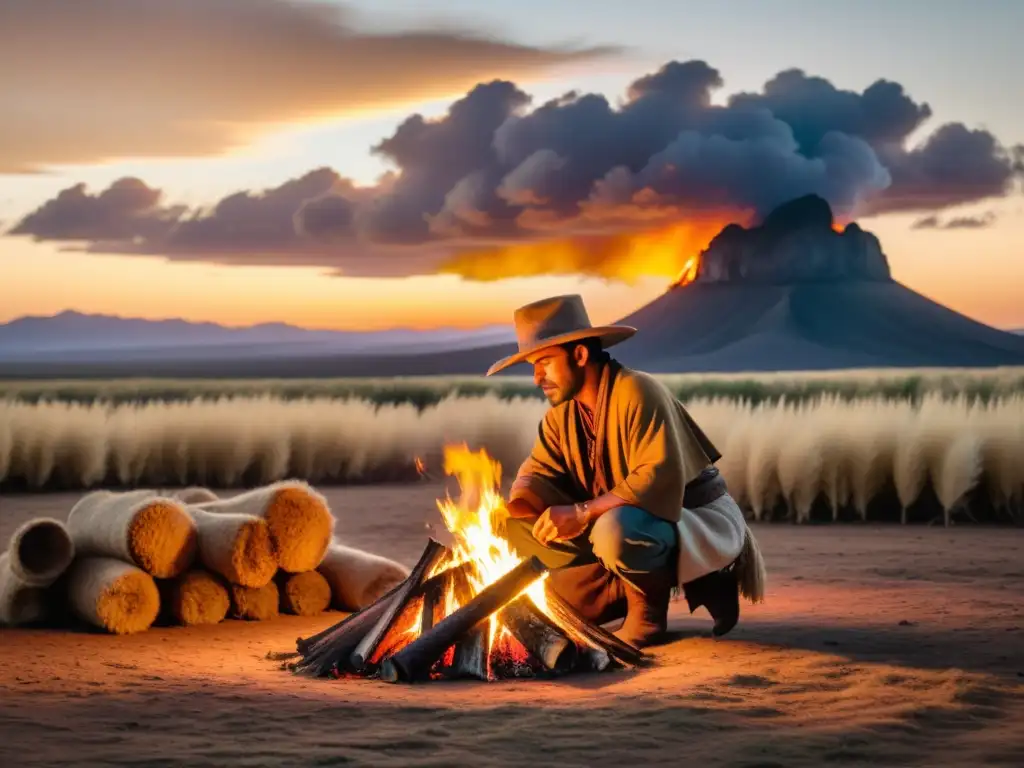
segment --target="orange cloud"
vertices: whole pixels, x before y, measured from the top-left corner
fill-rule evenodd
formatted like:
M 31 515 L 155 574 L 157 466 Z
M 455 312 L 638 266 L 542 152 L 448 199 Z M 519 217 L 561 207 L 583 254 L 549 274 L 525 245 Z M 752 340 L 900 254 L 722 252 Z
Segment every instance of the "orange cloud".
M 55 164 L 96 162 L 131 157 L 201 156 L 222 153 L 275 126 L 449 96 L 494 77 L 533 78 L 555 66 L 610 55 L 612 48 L 568 50 L 536 48 L 456 30 L 414 30 L 374 34 L 355 30 L 337 6 L 282 0 L 86 0 L 70 3 L 55 0 L 3 0 L 0 43 L 0 173 L 34 172 Z

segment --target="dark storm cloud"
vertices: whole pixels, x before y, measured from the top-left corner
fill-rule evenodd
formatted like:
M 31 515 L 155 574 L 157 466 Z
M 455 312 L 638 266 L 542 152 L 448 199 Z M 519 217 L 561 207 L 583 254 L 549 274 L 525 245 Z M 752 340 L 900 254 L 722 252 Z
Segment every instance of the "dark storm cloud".
M 944 221 L 934 214 L 918 219 L 911 225 L 913 229 L 940 229 L 945 230 L 968 229 L 978 229 L 990 227 L 997 221 L 997 215 L 990 211 L 980 215 L 952 217 Z
M 151 188 L 139 179 L 127 177 L 115 182 L 105 190 L 95 195 L 89 193 L 84 184 L 77 184 L 62 191 L 18 222 L 7 234 L 30 236 L 39 241 L 84 241 L 117 243 L 127 241 L 144 242 L 151 239 L 159 239 L 171 229 L 178 217 L 184 213 L 184 208 L 164 208 L 160 206 L 162 194 L 160 190 Z
M 841 218 L 910 210 L 926 214 L 1010 193 L 1024 163 L 1022 147 L 1005 148 L 990 132 L 947 122 L 914 146 L 907 139 L 932 115 L 930 107 L 911 98 L 898 83 L 881 79 L 860 92 L 839 89 L 823 79 L 790 69 L 769 80 L 761 93 L 739 93 L 717 106 L 711 96 L 724 84 L 720 73 L 703 61 L 673 62 L 632 82 L 622 103 L 614 106 L 602 95 L 571 92 L 534 107 L 528 94 L 511 82 L 496 80 L 478 84 L 435 120 L 412 114 L 372 149 L 395 169 L 374 188 L 358 188 L 326 168 L 266 192 L 230 195 L 210 210 L 178 213 L 167 229 L 168 212 L 155 206 L 132 211 L 128 220 L 104 218 L 95 208 L 96 221 L 86 223 L 80 210 L 73 225 L 97 241 L 123 240 L 120 251 L 237 262 L 249 259 L 337 265 L 349 272 L 395 274 L 395 257 L 406 267 L 429 271 L 455 247 L 490 258 L 493 249 L 516 242 L 629 232 L 702 216 L 730 220 L 756 219 L 784 201 L 812 192 L 826 198 Z M 67 229 L 52 201 L 17 225 L 18 232 L 46 239 Z M 152 218 L 160 225 L 148 234 L 138 229 Z M 78 186 L 60 195 L 83 196 Z

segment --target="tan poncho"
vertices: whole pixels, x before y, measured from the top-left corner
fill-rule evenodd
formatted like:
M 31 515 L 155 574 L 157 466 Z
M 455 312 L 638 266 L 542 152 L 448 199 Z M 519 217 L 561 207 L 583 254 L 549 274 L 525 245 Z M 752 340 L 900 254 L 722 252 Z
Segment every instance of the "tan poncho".
M 678 582 L 683 583 L 733 563 L 743 549 L 746 524 L 741 511 L 729 496 L 693 511 L 682 508 L 685 485 L 720 458 L 719 452 L 665 385 L 651 375 L 625 368 L 612 359 L 603 369 L 595 413 L 596 444 L 593 468 L 589 460 L 585 433 L 579 406 L 574 399 L 547 410 L 531 453 L 520 467 L 510 493 L 510 501 L 534 495 L 547 507 L 593 499 L 609 491 L 629 503 L 677 525 L 680 541 Z

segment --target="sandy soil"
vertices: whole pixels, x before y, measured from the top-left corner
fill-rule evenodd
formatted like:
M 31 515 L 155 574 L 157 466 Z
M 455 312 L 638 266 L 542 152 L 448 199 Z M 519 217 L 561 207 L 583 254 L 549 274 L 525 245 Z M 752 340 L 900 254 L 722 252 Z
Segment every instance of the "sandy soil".
M 684 603 L 672 606 L 672 625 L 679 638 L 658 650 L 651 669 L 571 677 L 558 682 L 464 683 L 395 686 L 373 681 L 312 680 L 292 675 L 264 657 L 268 651 L 292 650 L 296 639 L 337 621 L 339 614 L 255 624 L 232 621 L 208 628 L 153 630 L 133 637 L 0 629 L 0 765 L 275 766 L 628 765 L 778 766 L 867 765 L 931 766 L 1024 765 L 1024 531 L 846 526 L 758 526 L 771 577 L 767 604 L 745 607 L 742 622 L 726 639 L 711 640 L 707 615 L 688 616 Z M 412 563 L 421 551 L 440 485 L 325 489 L 339 519 L 338 533 L 349 543 Z M 65 516 L 78 494 L 0 497 L 0 541 L 30 515 Z

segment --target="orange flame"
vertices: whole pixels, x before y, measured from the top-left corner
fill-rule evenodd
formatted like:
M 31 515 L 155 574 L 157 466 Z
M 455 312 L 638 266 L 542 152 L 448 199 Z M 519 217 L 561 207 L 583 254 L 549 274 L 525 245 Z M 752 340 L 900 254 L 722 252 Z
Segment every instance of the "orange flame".
M 414 458 L 414 462 L 417 473 L 421 476 L 425 475 L 426 470 L 424 461 L 418 456 Z
M 685 286 L 693 282 L 697 278 L 700 264 L 700 255 L 693 255 L 687 259 L 671 287 L 676 288 Z
M 539 242 L 520 243 L 496 249 L 463 252 L 444 264 L 439 271 L 477 280 L 497 280 L 506 278 L 548 275 L 582 275 L 621 280 L 628 283 L 644 277 L 676 278 L 709 244 L 716 234 L 735 217 L 716 215 L 702 218 L 687 219 L 662 228 L 625 234 L 571 237 Z
M 484 449 L 473 452 L 464 444 L 446 446 L 444 450 L 444 472 L 457 477 L 461 492 L 457 501 L 448 497 L 436 503 L 446 525 L 455 540 L 450 548 L 455 558 L 435 567 L 435 573 L 467 561 L 473 562 L 474 573 L 470 575 L 471 590 L 475 595 L 516 567 L 521 561 L 504 538 L 497 534 L 496 528 L 507 514 L 505 503 L 500 494 L 501 464 L 490 458 Z M 540 611 L 546 612 L 545 574 L 524 591 Z M 497 642 L 512 640 L 510 633 L 501 626 L 495 613 L 490 617 L 489 648 L 494 648 Z M 449 588 L 444 599 L 446 616 L 461 607 L 453 591 Z

